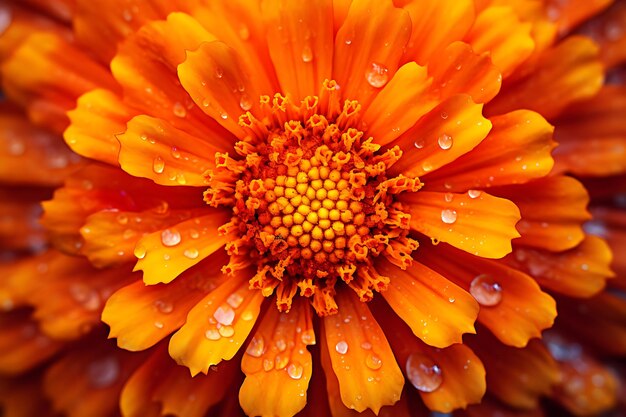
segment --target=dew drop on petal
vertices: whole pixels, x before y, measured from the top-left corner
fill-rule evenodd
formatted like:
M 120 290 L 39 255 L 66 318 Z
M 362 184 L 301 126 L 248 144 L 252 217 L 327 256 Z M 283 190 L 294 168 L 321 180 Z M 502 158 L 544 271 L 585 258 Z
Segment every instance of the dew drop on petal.
M 448 118 L 448 113 L 446 112 L 441 112 L 441 114 L 440 114 L 442 119 L 444 119 L 444 120 Z
M 346 354 L 348 350 L 348 346 L 347 342 L 343 341 L 340 341 L 336 344 L 335 349 L 339 354 Z
M 224 326 L 228 326 L 232 324 L 234 320 L 235 316 L 235 312 L 229 305 L 223 304 L 217 309 L 213 315 L 213 318 L 219 323 Z
M 159 321 L 155 321 L 154 324 L 154 326 L 158 329 L 163 329 L 164 327 L 164 326 L 163 322 Z
M 171 153 L 172 157 L 176 159 L 180 159 L 181 158 L 181 154 L 177 147 L 175 146 L 174 145 L 171 149 Z
M 290 377 L 295 380 L 299 380 L 302 377 L 303 373 L 303 366 L 296 362 L 291 362 L 287 368 L 287 372 Z
M 155 308 L 161 313 L 165 314 L 169 314 L 173 312 L 174 307 L 172 303 L 167 301 L 161 300 L 156 300 L 154 303 Z
M 380 88 L 384 86 L 387 82 L 389 77 L 388 70 L 385 66 L 377 63 L 372 63 L 367 71 L 366 76 L 367 81 L 372 87 L 376 88 Z
M 235 309 L 239 307 L 242 303 L 244 299 L 243 296 L 238 293 L 233 293 L 228 297 L 227 302 L 231 307 Z
M 181 241 L 181 236 L 179 232 L 175 230 L 170 229 L 166 229 L 161 232 L 161 240 L 163 245 L 169 247 L 175 246 L 179 244 Z
M 309 45 L 305 45 L 302 51 L 302 58 L 303 62 L 308 63 L 312 61 L 313 59 L 313 53 L 310 46 Z
M 266 372 L 268 372 L 274 368 L 274 361 L 266 358 L 263 362 L 263 367 Z
M 165 163 L 163 159 L 159 156 L 157 156 L 153 161 L 153 171 L 158 174 L 162 173 L 163 172 L 165 167 Z
M 216 67 L 215 70 L 215 76 L 220 79 L 223 77 L 223 69 L 220 67 Z
M 184 256 L 190 259 L 194 259 L 198 258 L 199 254 L 199 251 L 195 248 L 187 248 L 183 253 Z
M 215 329 L 210 329 L 205 332 L 205 338 L 209 340 L 214 340 L 212 341 L 218 340 L 221 338 L 220 333 Z
M 265 351 L 265 342 L 263 336 L 254 336 L 250 342 L 248 348 L 246 349 L 246 353 L 251 356 L 257 358 L 261 357 Z
M 457 218 L 457 213 L 455 210 L 449 209 L 443 209 L 441 213 L 441 221 L 447 224 L 452 224 L 456 222 Z
M 366 357 L 366 361 L 365 362 L 367 367 L 373 370 L 377 370 L 381 368 L 382 364 L 382 360 L 376 355 L 373 352 Z
M 303 331 L 301 336 L 301 340 L 303 344 L 308 345 L 314 345 L 315 343 L 315 335 L 313 330 L 312 329 L 308 329 L 304 331 Z
M 143 259 L 145 257 L 146 253 L 146 248 L 142 245 L 137 245 L 134 250 L 134 256 L 139 259 Z
M 233 327 L 231 326 L 223 326 L 219 328 L 219 334 L 224 337 L 231 337 L 234 335 L 235 331 Z
M 428 393 L 433 392 L 441 386 L 443 379 L 441 368 L 431 359 L 427 356 L 420 353 L 412 353 L 408 358 L 406 364 L 406 373 L 409 380 L 414 387 L 420 391 Z
M 450 136 L 446 134 L 442 134 L 438 139 L 438 144 L 441 149 L 446 150 L 450 149 L 452 147 L 453 143 L 453 138 Z
M 419 141 L 415 141 L 414 144 L 415 148 L 420 149 L 424 148 L 425 143 L 423 142 L 425 141 L 421 140 Z
M 287 346 L 287 344 L 284 339 L 280 338 L 279 339 L 275 341 L 276 348 L 281 352 L 283 352 L 286 350 Z
M 454 194 L 450 193 L 446 193 L 444 196 L 444 200 L 447 202 L 452 202 L 453 198 L 454 198 Z
M 228 114 L 224 112 L 221 112 L 220 115 L 221 119 L 225 120 L 228 119 Z
M 176 117 L 183 118 L 187 115 L 187 111 L 185 107 L 179 102 L 176 102 L 173 106 L 173 113 Z
M 502 288 L 493 278 L 493 277 L 487 274 L 480 274 L 473 279 L 470 285 L 470 294 L 483 306 L 494 306 L 500 303 L 502 299 Z
M 240 98 L 240 107 L 243 111 L 247 111 L 251 109 L 252 107 L 252 101 L 250 98 L 248 94 L 242 94 Z
M 473 199 L 480 197 L 480 195 L 483 193 L 479 190 L 469 190 L 468 192 L 468 196 Z

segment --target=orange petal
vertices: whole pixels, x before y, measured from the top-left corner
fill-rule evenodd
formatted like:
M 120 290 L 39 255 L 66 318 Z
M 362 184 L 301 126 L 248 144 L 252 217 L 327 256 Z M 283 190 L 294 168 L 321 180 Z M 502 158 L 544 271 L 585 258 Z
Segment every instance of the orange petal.
M 131 118 L 130 111 L 116 94 L 102 88 L 87 92 L 78 98 L 76 108 L 67 113 L 71 123 L 64 133 L 64 139 L 73 151 L 83 156 L 110 164 L 114 166 L 118 166 L 119 143 L 115 136 L 124 132 L 126 128 L 126 122 Z
M 328 350 L 334 373 L 338 379 L 341 398 L 346 407 L 361 412 L 369 408 L 377 415 L 382 406 L 396 403 L 400 398 L 404 383 L 404 379 L 385 336 L 366 304 L 359 301 L 351 291 L 338 292 L 336 299 L 339 309 L 339 313 L 323 318 L 323 326 L 324 341 Z
M 391 0 L 365 0 L 352 3 L 345 20 L 337 33 L 335 40 L 333 63 L 333 77 L 338 83 L 341 88 L 342 96 L 354 100 L 358 100 L 363 108 L 367 108 L 370 102 L 384 85 L 392 78 L 399 67 L 403 49 L 410 37 L 411 25 L 410 17 L 406 11 L 394 7 Z
M 428 76 L 426 68 L 420 66 L 413 62 L 401 66 L 389 83 L 380 92 L 366 109 L 362 119 L 363 123 L 367 128 L 367 134 L 375 138 L 377 144 L 384 145 L 391 142 L 410 128 L 426 113 L 438 103 L 434 100 L 425 99 L 424 94 L 431 84 L 432 80 Z
M 470 192 L 466 194 L 459 194 L 418 191 L 420 192 L 403 195 L 401 201 L 407 204 L 408 211 L 411 216 L 410 223 L 411 228 L 428 236 L 435 241 L 439 241 L 448 243 L 455 247 L 481 257 L 492 258 L 500 258 L 511 252 L 511 240 L 520 235 L 515 229 L 515 224 L 520 220 L 520 213 L 515 204 L 508 200 L 492 196 L 483 192 Z
M 615 1 L 613 5 L 606 10 L 600 15 L 584 24 L 579 30 L 579 32 L 592 38 L 600 47 L 600 54 L 603 62 L 608 69 L 616 67 L 626 62 L 626 32 L 622 29 L 626 23 L 626 4 L 620 1 Z
M 550 354 L 540 341 L 532 340 L 525 348 L 521 349 L 508 346 L 502 344 L 487 332 L 479 332 L 478 336 L 468 341 L 470 346 L 482 361 L 486 370 L 487 388 L 489 392 L 503 402 L 515 408 L 531 409 L 537 407 L 540 398 L 550 393 L 553 386 L 559 381 L 560 375 L 558 367 Z
M 434 248 L 420 248 L 418 259 L 456 284 L 470 292 L 481 305 L 478 317 L 479 322 L 489 328 L 502 343 L 517 347 L 524 347 L 531 338 L 540 336 L 542 330 L 551 327 L 556 316 L 556 303 L 549 295 L 543 292 L 531 277 L 519 271 L 504 265 L 497 261 L 479 258 L 444 245 Z
M 36 367 L 56 354 L 63 346 L 62 342 L 55 341 L 39 331 L 37 324 L 30 316 L 30 311 L 22 309 L 7 313 L 0 313 L 0 372 L 4 375 L 20 375 Z
M 180 278 L 169 284 L 159 284 L 147 286 L 140 280 L 133 283 L 117 291 L 109 297 L 102 313 L 102 321 L 110 326 L 109 338 L 116 337 L 118 346 L 126 350 L 135 351 L 148 349 L 184 324 L 188 313 L 204 296 L 224 281 L 226 277 L 219 269 L 229 261 L 224 252 L 218 252 L 195 267 L 183 273 Z
M 509 75 L 530 56 L 534 49 L 535 45 L 531 35 L 531 23 L 522 23 L 511 7 L 493 6 L 480 11 L 471 30 L 467 35 L 465 39 L 477 53 L 489 52 L 492 61 L 501 71 L 504 78 Z
M 468 404 L 479 403 L 485 392 L 485 371 L 480 360 L 468 347 L 462 344 L 455 344 L 442 349 L 429 346 L 415 338 L 408 327 L 399 320 L 388 313 L 388 309 L 375 304 L 375 312 L 379 322 L 385 322 L 385 333 L 388 337 L 396 358 L 405 372 L 407 382 L 413 385 L 426 405 L 430 410 L 447 413 L 460 408 L 465 408 Z M 420 299 L 427 299 L 428 293 Z M 425 368 L 429 373 L 421 373 Z M 436 365 L 438 369 L 432 369 Z
M 221 42 L 204 42 L 197 50 L 187 52 L 187 59 L 178 66 L 178 75 L 182 85 L 200 109 L 239 138 L 244 138 L 245 134 L 242 128 L 238 123 L 238 117 L 248 110 L 255 114 L 259 107 L 259 94 L 257 89 L 246 72 L 239 56 L 233 49 Z
M 407 60 L 413 60 L 422 66 L 438 59 L 431 59 L 449 44 L 462 39 L 471 27 L 474 21 L 474 6 L 472 1 L 468 0 L 410 0 L 402 7 L 409 12 L 412 25 L 411 36 L 407 46 L 405 56 Z
M 614 254 L 619 254 L 626 253 L 626 215 L 623 209 L 615 208 L 598 207 L 592 210 L 593 220 L 585 224 L 585 232 L 596 235 L 606 240 Z M 616 274 L 616 277 L 610 281 L 610 286 L 626 291 L 626 257 L 620 256 L 613 256 L 613 260 L 611 268 Z M 611 187 L 610 191 L 616 190 Z
M 463 42 L 454 42 L 447 46 L 438 54 L 438 58 L 428 64 L 428 71 L 433 77 L 433 92 L 443 100 L 458 94 L 468 94 L 475 103 L 485 103 L 491 100 L 500 91 L 502 76 L 499 69 L 494 66 L 488 53 L 477 54 L 472 50 L 471 46 Z
M 210 293 L 189 312 L 186 322 L 170 339 L 169 350 L 170 355 L 180 364 L 188 367 L 193 377 L 200 372 L 206 374 L 211 366 L 219 364 L 223 360 L 230 360 L 237 352 L 248 336 L 258 317 L 263 297 L 261 291 L 248 289 L 248 280 L 255 274 L 249 268 L 237 272 L 219 287 Z
M 239 393 L 240 403 L 247 415 L 255 415 L 285 417 L 293 416 L 303 409 L 307 402 L 307 392 L 313 369 L 312 356 L 306 347 L 316 343 L 311 314 L 311 306 L 299 297 L 289 313 L 281 313 L 274 306 L 270 306 L 249 344 L 240 366 L 246 377 Z
M 40 201 L 50 197 L 50 190 L 21 186 L 23 187 L 0 187 L 0 247 L 7 252 L 13 250 L 30 250 L 37 251 L 46 246 L 47 238 L 46 233 L 39 223 L 39 219 L 42 211 L 40 205 Z M 6 263 L 2 265 L 10 267 L 11 263 Z
M 41 32 L 30 35 L 2 66 L 3 92 L 13 101 L 26 108 L 32 121 L 61 134 L 69 122 L 64 112 L 74 107 L 75 99 L 84 93 L 98 87 L 104 87 L 115 90 L 114 81 L 106 69 L 95 62 L 85 53 L 56 34 Z
M 492 127 L 491 122 L 482 116 L 482 105 L 474 103 L 468 95 L 456 95 L 446 100 L 419 120 L 419 122 L 393 142 L 389 146 L 397 145 L 403 150 L 403 157 L 391 169 L 390 173 L 397 174 L 402 173 L 408 176 L 420 176 L 449 164 L 460 156 L 468 152 L 480 143 L 487 135 Z
M 310 95 L 315 95 L 320 89 L 324 80 L 332 78 L 333 52 L 332 48 L 333 38 L 333 0 L 318 0 L 310 1 L 305 4 L 283 0 L 269 0 L 261 3 L 262 9 L 262 16 L 267 27 L 267 40 L 269 47 L 269 52 L 280 83 L 282 94 L 289 96 L 297 102 Z
M 205 209 L 185 210 L 168 210 L 161 206 L 151 210 L 137 212 L 114 210 L 104 210 L 95 213 L 86 218 L 80 232 L 84 242 L 81 253 L 88 258 L 93 265 L 99 268 L 119 265 L 128 262 L 136 261 L 134 250 L 137 242 L 146 235 L 159 231 L 188 219 L 197 217 L 206 213 Z
M 591 18 L 609 6 L 615 0 L 570 0 L 566 2 L 558 0 L 546 0 L 546 9 L 548 17 L 556 23 L 560 33 L 567 33 L 581 23 Z
M 579 244 L 584 238 L 582 223 L 591 217 L 586 209 L 589 198 L 587 193 L 582 184 L 573 178 L 562 176 L 556 176 L 537 180 L 523 185 L 503 187 L 492 191 L 498 196 L 509 199 L 517 205 L 522 215 L 522 220 L 518 223 L 517 228 L 522 236 L 514 242 L 518 245 L 530 246 L 555 251 L 569 250 Z
M 553 167 L 554 162 L 551 156 L 551 151 L 557 145 L 552 139 L 553 128 L 539 113 L 523 110 L 520 110 L 491 118 L 493 128 L 487 137 L 472 150 L 452 163 L 424 177 L 424 182 L 429 190 L 446 190 L 456 192 L 472 189 L 526 182 L 547 175 Z
M 134 372 L 125 385 L 120 397 L 120 407 L 124 417 L 159 417 L 163 415 L 172 415 L 190 417 L 202 417 L 206 415 L 208 410 L 222 400 L 225 396 L 233 395 L 226 392 L 236 383 L 237 365 L 236 361 L 228 361 L 213 367 L 211 372 L 207 375 L 198 375 L 192 378 L 186 368 L 177 365 L 168 354 L 166 345 L 160 345 L 142 365 Z M 148 410 L 155 410 L 150 416 Z
M 549 120 L 561 114 L 567 105 L 594 96 L 599 90 L 603 82 L 603 70 L 597 46 L 587 38 L 575 36 L 566 39 L 551 49 L 543 53 L 528 76 L 511 84 L 506 84 L 501 92 L 486 108 L 487 114 L 494 115 L 506 113 L 519 108 L 524 108 L 538 112 Z
M 151 285 L 170 282 L 183 272 L 223 247 L 233 237 L 229 234 L 223 234 L 217 230 L 228 221 L 230 215 L 229 211 L 221 209 L 209 209 L 205 210 L 210 214 L 180 223 L 170 228 L 147 235 L 140 239 L 135 248 L 134 254 L 139 259 L 134 270 L 142 270 L 144 274 L 144 283 Z
M 44 391 L 51 401 L 53 410 L 69 417 L 108 417 L 118 412 L 118 406 L 119 395 L 126 380 L 133 371 L 144 359 L 141 355 L 134 354 L 115 349 L 113 345 L 102 340 L 91 338 L 70 350 L 47 369 L 44 378 Z
M 415 335 L 428 345 L 438 347 L 446 347 L 454 343 L 461 343 L 463 333 L 475 333 L 474 324 L 479 310 L 478 305 L 471 295 L 459 287 L 451 283 L 445 278 L 417 262 L 404 271 L 382 259 L 376 266 L 377 270 L 384 275 L 392 277 L 389 288 L 381 294 L 396 313 L 411 329 Z M 420 299 L 420 303 L 414 303 L 415 299 Z
M 528 410 L 509 407 L 492 397 L 487 395 L 480 404 L 470 406 L 465 410 L 460 410 L 455 412 L 455 416 L 462 417 L 545 417 L 544 409 L 540 407 Z
M 513 252 L 504 262 L 531 275 L 544 288 L 572 297 L 589 297 L 598 293 L 605 287 L 607 279 L 615 276 L 610 267 L 612 257 L 611 250 L 605 241 L 597 237 L 589 235 L 575 248 L 562 252 L 549 252 L 541 250 L 521 248 L 516 248 Z
M 556 170 L 560 172 L 568 172 L 581 176 L 605 176 L 618 174 L 626 172 L 626 122 L 623 117 L 626 112 L 626 86 L 604 86 L 594 98 L 569 107 L 564 117 L 556 121 L 555 140 L 560 143 L 555 152 Z
M 177 186 L 183 185 L 192 186 L 206 186 L 207 181 L 204 175 L 207 170 L 215 167 L 215 154 L 224 148 L 204 138 L 195 137 L 177 129 L 166 121 L 143 115 L 138 115 L 128 122 L 126 133 L 117 136 L 121 145 L 119 160 L 122 169 L 132 175 L 151 179 L 160 185 Z

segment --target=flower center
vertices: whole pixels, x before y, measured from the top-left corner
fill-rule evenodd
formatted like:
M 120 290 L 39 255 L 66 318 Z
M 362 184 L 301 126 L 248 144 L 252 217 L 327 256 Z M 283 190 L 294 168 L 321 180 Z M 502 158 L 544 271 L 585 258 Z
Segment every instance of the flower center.
M 217 169 L 207 173 L 209 187 L 205 193 L 205 201 L 212 206 L 232 206 L 233 214 L 231 221 L 222 227 L 222 232 L 238 231 L 239 239 L 226 246 L 231 258 L 223 272 L 230 273 L 255 263 L 258 271 L 250 281 L 251 288 L 260 289 L 267 297 L 275 292 L 279 311 L 288 311 L 296 294 L 310 298 L 319 315 L 333 314 L 338 310 L 334 298 L 337 284 L 343 283 L 353 289 L 362 301 L 371 301 L 374 291 L 384 291 L 390 279 L 377 273 L 373 260 L 381 254 L 404 270 L 412 260 L 410 253 L 418 247 L 417 242 L 408 237 L 409 216 L 393 196 L 406 190 L 417 191 L 421 186 L 420 180 L 402 176 L 387 178 L 387 170 L 402 156 L 399 147 L 383 150 L 355 126 L 359 121 L 360 105 L 355 101 L 345 101 L 341 110 L 336 83 L 327 80 L 319 98 L 311 95 L 296 106 L 280 94 L 261 97 L 262 116 L 258 119 L 248 111 L 240 117 L 240 124 L 250 134 L 234 146 L 240 159 L 231 158 L 228 154 L 217 154 Z

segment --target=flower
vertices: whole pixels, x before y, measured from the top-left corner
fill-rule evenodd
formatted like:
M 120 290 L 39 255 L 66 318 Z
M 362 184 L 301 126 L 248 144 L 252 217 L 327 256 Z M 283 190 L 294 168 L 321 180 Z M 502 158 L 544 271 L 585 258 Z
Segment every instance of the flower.
M 594 349 L 624 356 L 624 299 L 604 289 L 612 273 L 609 244 L 620 246 L 594 222 L 606 221 L 602 209 L 590 224 L 589 197 L 579 178 L 624 174 L 624 132 L 619 131 L 624 87 L 604 85 L 604 68 L 623 64 L 622 43 L 623 3 L 619 2 L 578 31 L 594 36 L 599 44 L 571 31 L 609 6 L 611 1 L 425 1 L 321 0 L 302 4 L 282 0 L 192 1 L 181 3 L 151 0 L 33 2 L 28 6 L 10 2 L 3 11 L 11 23 L 0 40 L 1 74 L 5 94 L 3 188 L 21 222 L 8 225 L 7 256 L 0 286 L 3 304 L 0 371 L 14 377 L 15 396 L 38 396 L 42 388 L 51 404 L 34 401 L 24 413 L 40 415 L 51 410 L 73 416 L 109 416 L 120 407 L 123 416 L 168 415 L 191 416 L 244 414 L 268 416 L 372 414 L 409 415 L 409 409 L 484 415 L 510 409 L 536 409 L 545 396 L 577 415 L 596 414 L 616 405 L 618 379 L 593 355 Z M 118 345 L 104 341 L 104 322 Z M 41 227 L 34 223 L 42 200 Z M 610 286 L 623 290 L 621 275 Z

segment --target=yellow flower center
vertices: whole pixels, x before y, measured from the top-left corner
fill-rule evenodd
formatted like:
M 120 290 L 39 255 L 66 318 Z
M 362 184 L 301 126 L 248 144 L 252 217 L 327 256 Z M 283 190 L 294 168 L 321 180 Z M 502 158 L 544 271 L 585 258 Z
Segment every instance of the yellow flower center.
M 336 287 L 341 282 L 354 290 L 363 302 L 371 300 L 374 291 L 384 291 L 390 279 L 377 273 L 373 259 L 381 254 L 403 269 L 411 263 L 411 252 L 417 248 L 417 242 L 408 237 L 409 216 L 393 196 L 405 190 L 416 191 L 422 186 L 419 180 L 402 176 L 387 178 L 387 170 L 402 156 L 399 147 L 384 150 L 356 127 L 360 110 L 359 102 L 346 100 L 341 110 L 335 82 L 327 81 L 320 97 L 309 96 L 297 106 L 281 95 L 260 97 L 265 114 L 260 120 L 248 112 L 240 117 L 240 124 L 250 135 L 236 144 L 235 149 L 241 158 L 235 159 L 226 154 L 217 154 L 217 168 L 206 174 L 210 184 L 204 199 L 212 206 L 231 205 L 234 217 L 221 231 L 238 230 L 240 238 L 226 247 L 232 259 L 223 272 L 230 273 L 253 263 L 257 265 L 257 273 L 250 281 L 250 286 L 261 290 L 267 296 L 276 293 L 278 310 L 288 312 L 295 294 L 312 298 L 312 303 L 319 315 L 333 314 L 338 310 L 334 298 Z

